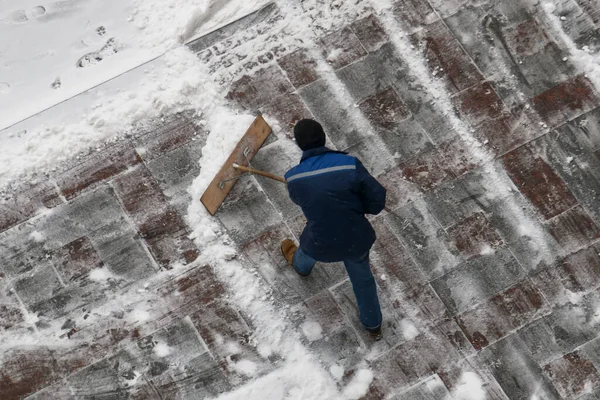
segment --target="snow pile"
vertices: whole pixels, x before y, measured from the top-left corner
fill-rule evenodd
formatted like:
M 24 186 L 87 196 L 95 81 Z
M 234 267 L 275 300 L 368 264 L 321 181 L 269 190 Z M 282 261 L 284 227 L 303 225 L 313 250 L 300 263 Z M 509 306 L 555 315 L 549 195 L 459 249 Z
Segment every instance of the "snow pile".
M 361 369 L 355 374 L 353 378 L 344 390 L 343 396 L 345 399 L 356 400 L 360 399 L 361 397 L 365 395 L 373 379 L 373 375 L 372 371 L 365 369 Z
M 7 147 L 0 154 L 0 189 L 24 171 L 42 173 L 48 169 L 50 165 L 69 159 L 75 154 L 103 140 L 117 141 L 121 138 L 114 133 L 124 133 L 127 127 L 152 118 L 209 103 L 219 96 L 217 92 L 210 90 L 211 86 L 205 84 L 209 78 L 201 67 L 195 55 L 185 48 L 177 48 L 158 60 L 144 72 L 140 71 L 139 75 L 126 77 L 129 82 L 121 82 L 131 90 L 122 91 L 117 87 L 103 88 L 94 95 L 95 105 L 89 110 L 68 109 L 64 112 L 77 115 L 78 110 L 83 112 L 78 121 L 72 124 L 36 125 L 39 121 L 31 121 L 31 128 L 24 133 L 12 131 L 8 138 L 4 138 Z
M 171 354 L 172 350 L 171 349 L 166 343 L 161 342 L 157 344 L 156 344 L 153 349 L 154 353 L 159 357 L 163 358 L 166 357 Z
M 97 0 L 52 2 L 43 6 L 32 0 L 4 0 L 0 9 L 0 129 L 8 127 L 30 116 L 160 56 L 168 50 L 180 45 L 184 26 L 186 39 L 195 34 L 203 34 L 245 15 L 265 4 L 266 0 L 174 0 Z M 203 23 L 187 25 L 191 16 L 205 15 L 203 11 L 211 9 Z
M 100 282 L 104 282 L 112 278 L 114 278 L 114 276 L 111 271 L 107 268 L 105 267 L 101 267 L 103 268 L 97 268 L 91 271 L 90 272 L 88 278 L 93 281 Z
M 453 392 L 452 400 L 486 400 L 487 396 L 485 391 L 483 388 L 483 383 L 477 374 L 473 372 L 466 372 L 462 374 L 462 375 L 458 384 Z
M 317 322 L 311 321 L 305 321 L 301 326 L 302 331 L 306 337 L 311 342 L 319 340 L 323 337 L 322 332 L 322 328 Z

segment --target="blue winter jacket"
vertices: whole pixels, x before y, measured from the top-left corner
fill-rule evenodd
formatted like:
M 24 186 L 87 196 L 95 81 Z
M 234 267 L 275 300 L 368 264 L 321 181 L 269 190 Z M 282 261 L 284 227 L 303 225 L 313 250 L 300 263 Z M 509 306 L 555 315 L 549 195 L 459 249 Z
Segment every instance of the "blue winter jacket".
M 365 214 L 379 214 L 385 206 L 386 190 L 367 171 L 358 159 L 347 154 L 321 147 L 304 152 L 300 164 L 286 173 L 290 198 L 301 207 L 307 219 L 307 224 L 300 238 L 300 246 L 303 252 L 320 262 L 334 262 L 348 260 L 357 260 L 366 255 L 376 239 L 375 233 Z

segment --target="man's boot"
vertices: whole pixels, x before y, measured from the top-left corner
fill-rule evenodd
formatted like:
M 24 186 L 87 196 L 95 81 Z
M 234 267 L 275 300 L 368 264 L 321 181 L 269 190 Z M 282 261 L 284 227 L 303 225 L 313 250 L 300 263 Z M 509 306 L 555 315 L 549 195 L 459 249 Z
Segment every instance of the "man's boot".
M 286 239 L 282 241 L 281 248 L 282 253 L 287 262 L 289 263 L 300 276 L 307 277 L 308 275 L 300 273 L 294 266 L 293 263 L 294 256 L 298 248 L 296 244 L 290 239 Z
M 382 332 L 381 325 L 380 327 L 374 330 L 367 330 L 370 336 L 373 340 L 378 341 L 382 339 Z

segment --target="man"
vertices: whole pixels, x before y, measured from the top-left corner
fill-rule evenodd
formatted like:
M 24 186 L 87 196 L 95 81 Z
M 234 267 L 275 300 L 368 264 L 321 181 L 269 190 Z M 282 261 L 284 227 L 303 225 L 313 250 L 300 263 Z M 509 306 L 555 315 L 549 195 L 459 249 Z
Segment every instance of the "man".
M 366 214 L 378 215 L 385 206 L 386 191 L 367 171 L 358 159 L 345 153 L 331 150 L 325 147 L 326 139 L 322 126 L 314 120 L 305 119 L 298 122 L 294 128 L 294 134 L 297 145 L 304 151 L 300 164 L 286 173 L 289 194 L 292 201 L 301 207 L 307 219 L 307 224 L 300 238 L 299 248 L 291 239 L 283 240 L 281 247 L 282 253 L 298 274 L 305 277 L 310 274 L 316 262 L 334 262 L 343 261 L 353 287 L 362 323 L 365 328 L 375 340 L 380 340 L 382 335 L 381 331 L 382 317 L 374 278 L 369 265 L 369 252 L 376 238 L 374 230 L 366 218 Z

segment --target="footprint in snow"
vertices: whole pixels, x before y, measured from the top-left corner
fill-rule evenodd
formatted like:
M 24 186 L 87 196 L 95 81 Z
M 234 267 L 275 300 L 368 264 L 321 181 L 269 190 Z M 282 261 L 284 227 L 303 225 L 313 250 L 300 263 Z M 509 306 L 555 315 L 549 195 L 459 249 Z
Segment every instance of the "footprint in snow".
M 10 14 L 6 20 L 10 23 L 15 23 L 20 24 L 29 22 L 32 19 L 40 17 L 46 13 L 46 8 L 43 6 L 36 6 L 27 11 L 22 9 L 14 11 Z
M 30 12 L 30 15 L 37 18 L 45 14 L 46 12 L 46 8 L 43 6 L 35 6 L 37 7 L 33 7 Z
M 121 48 L 115 40 L 114 38 L 110 38 L 104 46 L 98 51 L 86 54 L 78 60 L 77 65 L 80 68 L 85 68 L 98 63 L 105 59 L 105 58 L 113 55 L 119 52 Z

